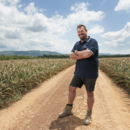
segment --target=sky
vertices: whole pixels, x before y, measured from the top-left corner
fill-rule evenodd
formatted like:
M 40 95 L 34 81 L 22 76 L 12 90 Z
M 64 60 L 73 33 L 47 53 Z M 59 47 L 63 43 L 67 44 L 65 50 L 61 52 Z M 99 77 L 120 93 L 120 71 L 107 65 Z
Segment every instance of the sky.
M 97 40 L 99 47 L 99 53 L 122 54 L 130 54 L 130 0 L 85 0 L 87 1 L 79 0 L 0 0 L 0 51 L 17 51 L 38 50 L 42 50 L 53 51 L 65 54 L 69 54 L 71 51 L 75 43 L 80 40 L 77 34 L 77 25 L 81 24 L 85 25 L 88 31 L 88 36 Z

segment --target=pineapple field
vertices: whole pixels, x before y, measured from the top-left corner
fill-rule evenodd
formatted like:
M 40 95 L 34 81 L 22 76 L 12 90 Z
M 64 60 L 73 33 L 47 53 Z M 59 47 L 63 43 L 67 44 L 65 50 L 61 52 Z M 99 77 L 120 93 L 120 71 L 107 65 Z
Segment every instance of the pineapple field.
M 76 61 L 69 59 L 28 59 L 25 60 L 16 60 L 0 61 L 0 108 L 7 106 L 12 102 L 16 101 L 22 98 L 22 94 L 23 95 L 33 88 L 37 87 L 39 85 L 44 81 L 47 79 L 48 79 L 62 70 L 76 63 L 74 62 Z
M 124 57 L 122 58 L 100 58 L 99 63 L 100 69 L 108 75 L 118 86 L 123 87 L 130 95 L 130 57 Z
M 0 61 L 0 108 L 7 106 L 12 102 L 14 102 L 22 98 L 22 94 L 23 95 L 32 89 L 39 86 L 42 82 L 56 74 L 66 68 L 70 66 L 75 64 L 75 61 L 68 58 L 66 59 L 44 59 L 40 58 L 42 59 L 34 59 L 16 60 L 12 60 Z M 104 72 L 117 84 L 122 87 L 129 93 L 130 93 L 130 57 L 125 57 L 123 58 L 99 58 L 99 68 Z

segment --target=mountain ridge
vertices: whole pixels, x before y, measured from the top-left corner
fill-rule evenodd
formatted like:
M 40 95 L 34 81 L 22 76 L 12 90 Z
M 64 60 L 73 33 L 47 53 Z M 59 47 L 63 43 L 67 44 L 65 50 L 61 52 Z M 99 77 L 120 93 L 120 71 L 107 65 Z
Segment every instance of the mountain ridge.
M 44 54 L 49 55 L 70 55 L 68 54 L 63 54 L 58 52 L 48 51 L 32 50 L 28 50 L 30 51 L 0 51 L 0 55 L 4 54 L 6 56 L 16 55 L 20 55 L 33 56 L 43 56 Z M 112 54 L 106 53 L 99 53 L 99 55 L 110 55 Z

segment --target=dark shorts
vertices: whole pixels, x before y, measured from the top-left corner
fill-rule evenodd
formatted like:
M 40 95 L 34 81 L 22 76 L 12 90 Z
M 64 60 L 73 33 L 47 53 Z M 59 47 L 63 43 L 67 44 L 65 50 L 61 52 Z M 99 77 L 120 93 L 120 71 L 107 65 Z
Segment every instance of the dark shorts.
M 75 75 L 74 76 L 70 84 L 70 86 L 74 87 L 78 87 L 81 88 L 84 83 L 85 86 L 87 91 L 91 92 L 94 91 L 96 80 L 98 78 L 90 79 L 82 78 Z

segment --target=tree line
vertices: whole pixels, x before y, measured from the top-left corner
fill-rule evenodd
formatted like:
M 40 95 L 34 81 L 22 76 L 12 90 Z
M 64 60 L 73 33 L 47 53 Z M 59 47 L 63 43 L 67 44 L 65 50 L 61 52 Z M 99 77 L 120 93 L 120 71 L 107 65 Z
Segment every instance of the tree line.
M 69 58 L 69 55 L 54 55 L 50 54 L 50 55 L 45 54 L 41 56 L 33 56 L 19 55 L 6 56 L 3 54 L 1 55 L 0 56 L 0 60 L 9 60 L 24 59 L 29 59 L 44 58 Z M 99 58 L 111 58 L 126 57 L 130 57 L 130 54 L 126 54 L 128 55 L 99 55 Z
M 99 58 L 112 58 L 125 57 L 130 57 L 130 54 L 121 55 L 119 54 L 117 55 L 99 55 Z
M 45 54 L 42 56 L 36 56 L 39 58 L 69 58 L 69 55 L 54 55 L 50 54 L 50 55 Z
M 10 60 L 23 59 L 30 59 L 43 58 L 69 58 L 69 55 L 50 55 L 52 54 L 48 55 L 44 54 L 43 56 L 33 56 L 19 55 L 6 56 L 3 54 L 1 55 L 0 56 L 0 60 Z

